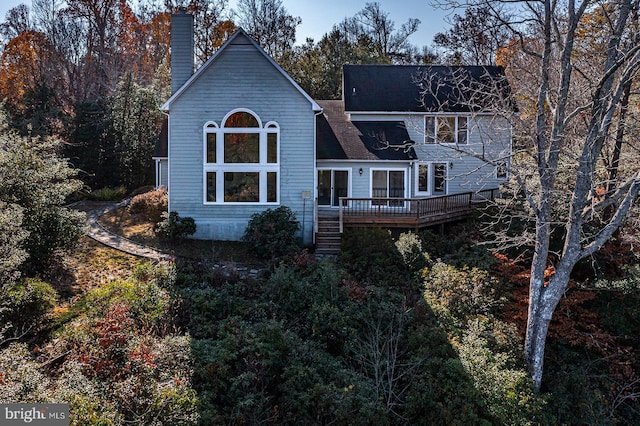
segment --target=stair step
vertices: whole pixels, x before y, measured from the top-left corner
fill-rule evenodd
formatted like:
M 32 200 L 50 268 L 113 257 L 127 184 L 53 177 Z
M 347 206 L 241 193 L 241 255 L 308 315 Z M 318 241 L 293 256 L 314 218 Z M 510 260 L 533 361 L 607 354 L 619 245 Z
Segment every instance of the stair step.
M 341 241 L 340 224 L 339 218 L 335 217 L 325 217 L 317 219 L 316 246 L 315 253 L 319 256 L 336 256 L 340 254 Z

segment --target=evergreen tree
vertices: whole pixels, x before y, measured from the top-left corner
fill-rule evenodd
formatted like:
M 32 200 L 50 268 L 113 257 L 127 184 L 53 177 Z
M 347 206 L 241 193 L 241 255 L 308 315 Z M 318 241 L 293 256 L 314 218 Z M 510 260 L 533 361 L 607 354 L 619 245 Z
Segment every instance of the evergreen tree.
M 67 160 L 58 157 L 61 141 L 53 138 L 27 137 L 21 136 L 14 131 L 10 131 L 5 128 L 0 129 L 0 201 L 0 227 L 12 233 L 12 238 L 3 238 L 1 242 L 9 246 L 1 248 L 3 262 L 10 260 L 3 268 L 18 268 L 26 253 L 28 257 L 21 269 L 29 275 L 34 275 L 46 268 L 57 252 L 74 248 L 81 234 L 85 216 L 65 207 L 68 196 L 82 188 L 82 183 L 75 179 L 76 171 L 70 167 Z M 7 257 L 3 253 L 11 253 Z M 12 272 L 7 270 L 3 274 Z
M 110 122 L 115 142 L 114 146 L 117 157 L 121 183 L 130 189 L 149 183 L 151 160 L 156 139 L 160 128 L 161 116 L 156 102 L 154 93 L 150 90 L 141 87 L 135 82 L 131 73 L 127 73 L 121 80 L 112 99 L 112 106 L 110 114 Z

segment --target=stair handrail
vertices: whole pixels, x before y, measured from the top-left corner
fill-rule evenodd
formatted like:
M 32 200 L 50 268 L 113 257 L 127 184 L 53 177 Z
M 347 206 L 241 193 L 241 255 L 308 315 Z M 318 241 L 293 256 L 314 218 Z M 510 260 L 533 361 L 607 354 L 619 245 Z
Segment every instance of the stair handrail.
M 317 243 L 316 242 L 316 235 L 318 231 L 319 227 L 318 226 L 318 199 L 316 196 L 314 202 L 314 207 L 313 232 L 313 237 L 312 235 L 313 240 L 313 244 Z
M 339 210 L 339 233 L 342 234 L 343 232 L 343 201 L 347 198 L 345 197 L 339 197 L 339 204 L 338 202 Z

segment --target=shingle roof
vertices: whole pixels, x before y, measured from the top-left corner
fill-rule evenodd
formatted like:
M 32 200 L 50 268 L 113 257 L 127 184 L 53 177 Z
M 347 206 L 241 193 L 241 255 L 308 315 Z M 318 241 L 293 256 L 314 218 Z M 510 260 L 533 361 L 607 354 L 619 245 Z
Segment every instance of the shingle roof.
M 491 108 L 496 102 L 508 99 L 509 87 L 502 67 L 494 66 L 445 66 L 383 65 L 343 65 L 343 95 L 346 112 L 425 112 L 429 111 L 448 112 L 459 112 L 480 111 Z
M 317 159 L 379 160 L 411 160 L 417 158 L 405 126 L 403 121 L 350 121 L 344 110 L 342 101 L 331 100 L 327 101 L 316 101 L 323 109 L 323 114 L 317 116 Z

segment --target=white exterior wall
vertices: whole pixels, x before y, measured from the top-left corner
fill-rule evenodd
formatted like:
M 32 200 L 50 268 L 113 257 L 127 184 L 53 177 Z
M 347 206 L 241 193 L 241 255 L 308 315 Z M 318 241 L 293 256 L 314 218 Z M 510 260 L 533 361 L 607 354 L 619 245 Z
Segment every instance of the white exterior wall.
M 350 189 L 349 197 L 360 198 L 367 198 L 371 197 L 371 174 L 373 169 L 391 169 L 396 170 L 401 169 L 405 170 L 406 184 L 405 184 L 407 197 L 412 197 L 413 191 L 413 175 L 411 171 L 410 162 L 404 161 L 362 161 L 352 160 L 348 161 L 342 160 L 318 160 L 318 169 L 326 169 L 349 170 L 350 176 Z M 362 174 L 359 173 L 362 168 Z
M 204 205 L 203 146 L 203 127 L 207 121 L 215 121 L 220 127 L 226 114 L 237 108 L 246 108 L 258 115 L 263 124 L 272 121 L 277 122 L 280 128 L 279 161 L 279 205 L 287 206 L 293 210 L 304 229 L 303 241 L 307 244 L 312 242 L 313 214 L 312 200 L 304 201 L 302 197 L 303 190 L 313 194 L 315 174 L 315 115 L 310 102 L 252 45 L 231 43 L 217 58 L 171 105 L 169 116 L 169 210 L 178 212 L 181 217 L 193 217 L 197 225 L 196 239 L 236 240 L 240 239 L 252 214 L 271 208 L 277 209 L 278 205 L 232 204 Z

